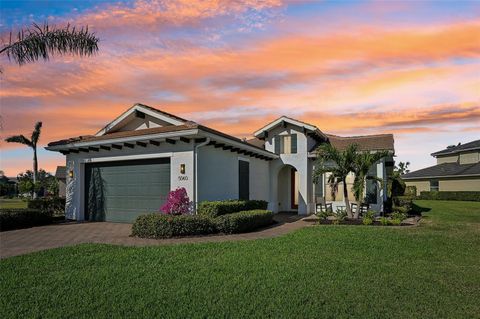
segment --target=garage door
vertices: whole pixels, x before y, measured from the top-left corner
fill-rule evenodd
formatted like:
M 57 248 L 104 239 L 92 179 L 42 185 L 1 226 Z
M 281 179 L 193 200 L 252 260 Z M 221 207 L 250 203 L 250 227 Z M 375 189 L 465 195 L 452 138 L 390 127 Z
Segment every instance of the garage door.
M 160 207 L 164 203 L 170 189 L 170 158 L 161 159 L 109 162 L 85 164 L 85 195 L 86 219 L 96 221 L 131 222 L 139 215 L 147 213 L 158 212 Z

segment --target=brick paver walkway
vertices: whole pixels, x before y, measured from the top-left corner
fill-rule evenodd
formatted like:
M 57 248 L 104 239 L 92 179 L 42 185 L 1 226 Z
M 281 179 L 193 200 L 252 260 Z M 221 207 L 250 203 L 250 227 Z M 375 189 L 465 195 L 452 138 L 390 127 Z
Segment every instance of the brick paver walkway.
M 226 241 L 259 239 L 280 236 L 310 224 L 301 219 L 296 215 L 286 213 L 276 214 L 275 219 L 280 223 L 271 227 L 255 232 L 231 235 L 216 235 L 200 237 L 181 238 L 163 239 L 159 240 L 130 237 L 131 231 L 131 224 L 127 224 L 103 222 L 92 223 L 88 222 L 82 223 L 68 223 L 36 227 L 25 229 L 2 232 L 0 234 L 0 258 L 5 258 L 9 257 L 47 249 L 84 243 L 102 243 L 131 246 L 163 245 L 167 244 Z

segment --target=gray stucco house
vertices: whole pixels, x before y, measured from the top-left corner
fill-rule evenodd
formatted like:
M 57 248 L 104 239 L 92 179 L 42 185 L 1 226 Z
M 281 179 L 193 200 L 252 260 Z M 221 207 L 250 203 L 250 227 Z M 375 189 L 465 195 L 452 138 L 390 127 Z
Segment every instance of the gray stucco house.
M 283 116 L 254 132 L 255 138 L 246 141 L 142 104 L 136 104 L 93 135 L 75 137 L 49 143 L 46 149 L 60 152 L 66 156 L 66 216 L 70 219 L 83 220 L 87 219 L 130 222 L 139 214 L 158 211 L 169 191 L 184 186 L 191 200 L 196 203 L 206 200 L 239 199 L 255 199 L 268 201 L 270 211 L 295 211 L 303 215 L 314 212 L 315 202 L 322 198 L 331 201 L 336 205 L 343 205 L 342 191 L 333 199 L 326 183 L 327 175 L 315 184 L 312 177 L 316 155 L 315 150 L 322 143 L 331 143 L 339 149 L 353 143 L 359 144 L 361 150 L 391 150 L 391 156 L 379 162 L 371 168 L 371 173 L 386 181 L 393 168 L 394 142 L 391 134 L 350 137 L 342 137 L 323 133 L 313 125 Z M 381 211 L 386 195 L 386 186 L 381 190 L 375 185 L 365 185 L 372 198 L 372 208 Z

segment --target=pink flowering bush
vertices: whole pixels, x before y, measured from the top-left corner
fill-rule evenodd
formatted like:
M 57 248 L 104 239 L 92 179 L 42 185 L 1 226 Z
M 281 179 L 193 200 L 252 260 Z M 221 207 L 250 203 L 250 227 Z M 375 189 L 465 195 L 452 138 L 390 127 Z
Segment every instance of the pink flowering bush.
M 190 202 L 186 189 L 182 187 L 169 192 L 167 199 L 163 206 L 159 209 L 164 213 L 170 215 L 179 215 L 190 214 L 192 210 L 192 202 Z

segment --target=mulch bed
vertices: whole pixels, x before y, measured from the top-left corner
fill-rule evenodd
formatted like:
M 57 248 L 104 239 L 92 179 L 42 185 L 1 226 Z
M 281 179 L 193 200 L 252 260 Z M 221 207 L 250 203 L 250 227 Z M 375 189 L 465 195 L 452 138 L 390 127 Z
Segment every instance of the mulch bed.
M 395 225 L 391 224 L 383 225 L 380 221 L 376 220 L 372 224 L 368 225 L 364 225 L 362 221 L 362 219 L 346 219 L 337 223 L 335 220 L 327 219 L 323 219 L 311 218 L 305 219 L 305 221 L 312 222 L 323 225 L 352 225 L 375 226 L 413 226 L 417 225 L 419 221 L 422 218 L 419 216 L 412 216 L 403 221 L 400 225 Z

